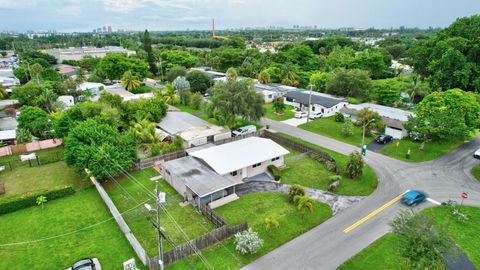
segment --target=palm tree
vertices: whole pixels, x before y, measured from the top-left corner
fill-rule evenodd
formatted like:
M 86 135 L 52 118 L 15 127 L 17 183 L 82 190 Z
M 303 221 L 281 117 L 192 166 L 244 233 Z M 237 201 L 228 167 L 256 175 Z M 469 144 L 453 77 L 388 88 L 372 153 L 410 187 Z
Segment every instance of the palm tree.
M 141 144 L 147 146 L 161 142 L 161 139 L 156 132 L 156 124 L 145 119 L 138 122 L 134 125 L 135 136 L 140 143 Z
M 161 93 L 162 97 L 163 100 L 168 104 L 173 104 L 171 105 L 178 103 L 179 98 L 176 92 L 176 88 L 174 84 L 166 84 L 164 86 L 166 90 L 166 91 Z
M 313 212 L 313 206 L 314 200 L 307 196 L 303 195 L 304 196 L 297 195 L 296 197 L 295 195 L 294 201 L 297 206 L 298 210 L 300 210 L 302 213 L 302 220 L 304 219 L 305 213 L 308 210 L 310 213 Z
M 8 95 L 8 94 L 5 88 L 1 85 L 0 86 L 0 99 L 3 99 L 7 97 Z
M 270 234 L 273 229 L 279 227 L 279 222 L 273 217 L 269 217 L 265 219 L 265 228 L 269 234 Z
M 141 83 L 136 76 L 133 75 L 131 71 L 126 71 L 123 75 L 121 81 L 121 85 L 123 85 L 126 89 L 127 91 L 131 91 L 131 90 L 136 88 L 140 86 Z
M 286 106 L 283 102 L 278 101 L 274 101 L 276 102 L 273 102 L 272 106 L 274 110 L 277 114 L 283 114 L 284 110 L 285 110 Z
M 41 205 L 42 209 L 44 208 L 44 205 L 47 201 L 47 197 L 42 195 L 38 197 L 37 196 L 36 201 L 37 205 Z
M 257 77 L 258 81 L 263 84 L 266 84 L 271 82 L 271 77 L 268 71 L 266 70 L 264 70 L 260 72 Z

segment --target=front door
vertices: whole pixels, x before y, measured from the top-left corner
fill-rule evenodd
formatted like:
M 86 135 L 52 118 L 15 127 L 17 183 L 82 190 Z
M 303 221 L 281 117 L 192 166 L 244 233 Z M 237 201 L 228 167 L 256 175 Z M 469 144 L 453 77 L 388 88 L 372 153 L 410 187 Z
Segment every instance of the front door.
M 247 168 L 243 168 L 242 171 L 242 178 L 247 178 L 248 177 L 247 172 Z

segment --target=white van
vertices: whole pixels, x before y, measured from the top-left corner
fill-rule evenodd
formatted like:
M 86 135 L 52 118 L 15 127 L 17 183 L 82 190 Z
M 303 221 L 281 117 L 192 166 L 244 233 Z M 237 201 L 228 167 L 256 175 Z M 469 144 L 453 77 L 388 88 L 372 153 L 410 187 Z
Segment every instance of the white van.
M 256 126 L 252 125 L 248 125 L 248 126 L 241 127 L 233 131 L 232 132 L 232 133 L 234 137 L 239 136 L 247 135 L 253 133 L 255 133 L 257 131 Z

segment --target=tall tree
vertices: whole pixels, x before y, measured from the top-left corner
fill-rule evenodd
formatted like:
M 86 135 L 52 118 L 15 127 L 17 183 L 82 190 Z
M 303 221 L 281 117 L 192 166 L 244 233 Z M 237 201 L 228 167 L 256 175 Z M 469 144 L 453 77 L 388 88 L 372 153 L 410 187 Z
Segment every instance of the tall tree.
M 155 57 L 152 50 L 151 38 L 149 33 L 147 29 L 146 29 L 144 33 L 143 40 L 143 45 L 144 49 L 147 54 L 147 60 L 149 67 L 150 72 L 155 75 L 158 71 L 156 64 Z
M 21 113 L 17 120 L 18 122 L 18 128 L 27 131 L 36 137 L 42 139 L 49 138 L 51 134 L 52 128 L 52 123 L 48 114 L 44 111 L 38 107 L 34 107 L 26 106 L 21 109 Z
M 203 94 L 213 85 L 213 81 L 205 72 L 199 71 L 193 71 L 186 74 L 186 78 L 189 82 L 191 87 L 192 92 L 199 92 Z
M 371 80 L 367 71 L 356 69 L 347 70 L 345 69 L 339 69 L 334 75 L 326 84 L 326 92 L 335 95 L 347 97 L 353 97 L 365 99 L 368 98 L 371 87 Z

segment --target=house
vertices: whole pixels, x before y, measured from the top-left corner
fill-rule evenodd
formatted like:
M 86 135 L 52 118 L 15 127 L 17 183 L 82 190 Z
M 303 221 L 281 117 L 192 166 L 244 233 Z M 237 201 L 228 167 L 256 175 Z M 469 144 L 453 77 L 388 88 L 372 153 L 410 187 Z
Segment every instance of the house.
M 207 67 L 192 67 L 194 68 L 190 68 L 190 71 L 198 71 L 205 72 L 208 76 L 214 80 L 217 79 L 221 79 L 226 77 L 226 74 L 221 72 L 218 72 L 214 71 Z
M 14 87 L 18 85 L 20 85 L 20 81 L 17 79 L 13 73 L 13 69 L 0 69 L 0 85 L 1 85 L 6 89 L 7 93 L 12 93 Z
M 88 82 L 84 82 L 78 86 L 77 89 L 79 91 L 88 91 L 92 93 L 92 94 L 96 94 L 98 93 L 106 87 L 105 85 L 101 83 Z
M 396 108 L 375 104 L 369 103 L 363 103 L 361 104 L 350 104 L 341 109 L 342 114 L 346 117 L 351 117 L 355 122 L 357 119 L 356 114 L 362 109 L 366 108 L 378 113 L 381 117 L 382 121 L 385 125 L 385 129 L 384 133 L 391 136 L 396 139 L 400 139 L 405 137 L 408 135 L 408 131 L 404 128 L 404 124 L 408 121 L 409 117 L 414 117 L 415 114 L 407 111 Z
M 122 97 L 123 101 L 129 101 L 144 98 L 148 99 L 153 97 L 155 95 L 152 93 L 148 93 L 134 94 L 126 90 L 124 86 L 119 85 L 116 85 L 112 86 L 106 86 L 105 91 L 113 95 L 118 95 Z
M 77 67 L 71 65 L 63 64 L 57 64 L 56 66 L 55 64 L 55 69 L 62 75 L 68 77 L 76 76 L 76 71 Z
M 316 92 L 304 91 L 289 91 L 284 96 L 284 103 L 288 105 L 292 105 L 299 110 L 308 110 L 308 104 L 311 103 L 310 109 L 310 113 L 314 113 L 321 112 L 324 117 L 334 116 L 333 115 L 340 111 L 340 109 L 347 105 L 346 99 L 336 97 L 326 94 Z
M 16 130 L 0 130 L 0 141 L 1 141 L 7 144 L 7 145 L 11 145 L 15 144 L 16 136 Z
M 171 136 L 180 136 L 184 141 L 185 147 L 187 148 L 206 144 L 210 142 L 214 142 L 226 139 L 231 137 L 231 131 L 225 128 L 213 125 L 191 114 L 184 112 L 169 111 L 159 124 L 156 127 L 160 129 Z
M 69 95 L 62 95 L 57 98 L 57 101 L 63 104 L 65 108 L 66 109 L 67 109 L 75 105 L 74 98 L 73 96 Z
M 78 61 L 87 56 L 98 57 L 100 58 L 105 56 L 109 53 L 120 53 L 124 54 L 128 56 L 136 54 L 136 52 L 131 50 L 125 49 L 121 47 L 115 46 L 106 46 L 101 48 L 91 47 L 84 47 L 72 48 L 74 47 L 63 49 L 52 49 L 44 50 L 43 52 L 55 57 L 60 64 L 65 60 L 74 60 Z
M 274 102 L 277 98 L 281 97 L 288 91 L 282 88 L 281 85 L 267 84 L 256 83 L 254 86 L 256 91 L 264 96 L 265 103 L 270 103 Z
M 162 88 L 162 84 L 158 83 L 156 80 L 150 78 L 146 78 L 143 80 L 143 84 L 148 87 L 161 89 Z
M 161 165 L 161 171 L 163 178 L 187 200 L 198 206 L 201 203 L 207 204 L 214 208 L 239 198 L 235 193 L 235 187 L 238 185 L 248 181 L 263 181 L 272 179 L 269 175 L 267 167 L 273 165 L 280 167 L 284 167 L 284 155 L 290 153 L 286 149 L 269 139 L 254 137 L 250 137 L 245 139 L 223 144 L 218 146 L 206 146 L 190 150 L 188 156 L 166 162 Z

